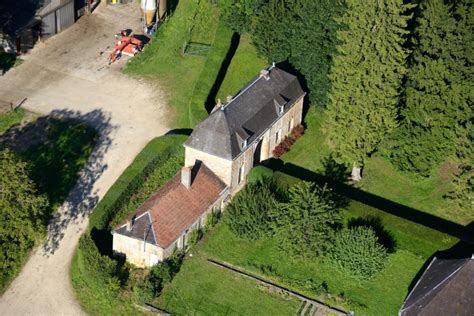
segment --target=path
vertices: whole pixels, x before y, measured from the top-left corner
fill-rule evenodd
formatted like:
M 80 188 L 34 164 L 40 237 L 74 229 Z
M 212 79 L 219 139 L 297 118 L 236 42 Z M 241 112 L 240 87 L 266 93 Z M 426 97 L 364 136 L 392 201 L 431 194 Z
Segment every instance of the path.
M 27 97 L 24 108 L 43 114 L 52 113 L 57 116 L 80 118 L 95 126 L 101 132 L 101 138 L 78 183 L 58 212 L 58 217 L 48 226 L 48 237 L 45 244 L 35 250 L 21 272 L 0 299 L 0 315 L 78 315 L 84 313 L 76 301 L 70 282 L 69 269 L 74 250 L 80 236 L 87 226 L 87 215 L 98 201 L 149 140 L 167 131 L 165 108 L 162 104 L 160 91 L 146 83 L 125 76 L 119 72 L 125 61 L 107 67 L 106 55 L 115 41 L 113 34 L 124 28 L 140 29 L 139 10 L 136 3 L 127 5 L 113 6 L 102 5 L 90 16 L 84 17 L 64 32 L 37 46 L 25 57 L 26 61 L 20 66 L 11 70 L 0 79 L 0 101 L 15 102 Z

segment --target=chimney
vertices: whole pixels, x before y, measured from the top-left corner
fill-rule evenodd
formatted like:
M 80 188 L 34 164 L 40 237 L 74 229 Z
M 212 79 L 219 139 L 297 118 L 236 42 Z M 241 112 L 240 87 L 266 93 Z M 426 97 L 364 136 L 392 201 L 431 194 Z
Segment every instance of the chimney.
M 264 69 L 260 71 L 260 77 L 262 77 L 266 80 L 269 80 L 270 78 L 270 72 L 266 69 Z
M 134 215 L 131 220 L 127 222 L 127 226 L 126 229 L 129 233 L 132 230 L 136 220 L 136 215 Z
M 188 189 L 192 188 L 191 187 L 191 172 L 192 168 L 190 167 L 183 167 L 181 173 L 181 183 Z

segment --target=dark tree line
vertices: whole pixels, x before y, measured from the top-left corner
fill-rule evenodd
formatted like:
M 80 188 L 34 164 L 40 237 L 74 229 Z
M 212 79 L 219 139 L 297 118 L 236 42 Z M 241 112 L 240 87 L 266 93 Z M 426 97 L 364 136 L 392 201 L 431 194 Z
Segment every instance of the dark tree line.
M 235 0 L 221 2 L 224 17 L 230 26 L 240 32 L 249 32 L 258 51 L 270 61 L 289 61 L 304 77 L 309 89 L 311 102 L 325 107 L 324 131 L 338 161 L 353 167 L 353 180 L 360 180 L 362 169 L 368 157 L 378 152 L 387 156 L 398 169 L 423 177 L 432 175 L 443 161 L 448 161 L 456 166 L 453 184 L 455 188 L 447 197 L 453 199 L 463 207 L 472 207 L 473 199 L 472 189 L 474 182 L 472 162 L 474 158 L 472 147 L 473 123 L 472 99 L 474 94 L 472 65 L 473 55 L 473 23 L 472 1 L 421 0 L 410 5 L 403 1 L 374 0 L 364 1 L 353 0 L 339 1 L 311 0 Z

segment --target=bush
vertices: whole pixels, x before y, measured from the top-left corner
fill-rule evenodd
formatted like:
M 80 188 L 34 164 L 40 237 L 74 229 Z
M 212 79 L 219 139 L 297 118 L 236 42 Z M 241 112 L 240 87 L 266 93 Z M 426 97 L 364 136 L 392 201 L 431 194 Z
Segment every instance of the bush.
M 304 126 L 300 124 L 293 128 L 291 132 L 291 136 L 296 140 L 300 138 L 304 133 Z
M 202 233 L 201 230 L 197 229 L 195 229 L 191 231 L 188 236 L 188 247 L 190 248 L 197 244 L 197 243 L 200 239 L 202 237 Z
M 276 207 L 276 202 L 273 187 L 273 182 L 269 181 L 260 181 L 254 184 L 249 184 L 233 198 L 231 202 L 226 208 L 225 216 L 224 218 L 231 231 L 239 237 L 254 240 L 260 239 L 265 236 L 271 234 L 271 222 L 270 213 L 272 209 Z
M 342 230 L 337 234 L 330 257 L 333 262 L 344 272 L 357 278 L 363 280 L 368 279 L 381 270 L 382 270 L 388 257 L 387 251 L 378 241 L 375 231 L 371 228 L 363 226 L 358 226 L 348 229 Z
M 321 187 L 312 183 L 303 181 L 289 188 L 288 193 L 288 201 L 279 205 L 272 214 L 275 225 L 275 233 L 279 241 L 281 247 L 287 252 L 297 256 L 308 257 L 314 257 L 320 255 L 324 255 L 331 246 L 333 242 L 335 233 L 341 225 L 341 216 L 340 211 L 333 199 L 333 195 L 331 190 L 326 185 Z
M 206 222 L 203 229 L 203 233 L 205 233 L 209 231 L 216 225 L 220 218 L 221 214 L 221 210 L 219 209 L 217 210 L 212 210 L 209 214 L 206 219 Z
M 260 182 L 273 177 L 273 170 L 267 167 L 260 165 L 251 169 L 248 175 L 247 179 L 248 183 L 253 184 L 254 184 L 260 181 Z

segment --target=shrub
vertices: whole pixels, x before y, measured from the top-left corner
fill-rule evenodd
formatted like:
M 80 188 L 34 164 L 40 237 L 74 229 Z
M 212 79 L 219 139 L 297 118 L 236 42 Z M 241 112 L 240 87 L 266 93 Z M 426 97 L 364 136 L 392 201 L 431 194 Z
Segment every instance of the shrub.
M 332 191 L 325 186 L 320 187 L 312 183 L 304 181 L 290 187 L 288 194 L 288 201 L 280 204 L 271 215 L 275 223 L 275 232 L 281 246 L 286 251 L 298 256 L 311 257 L 325 254 L 332 244 L 335 232 L 341 224 L 341 218 L 340 211 L 333 200 L 333 196 Z
M 202 234 L 201 230 L 197 229 L 195 229 L 191 231 L 188 236 L 188 247 L 190 248 L 194 246 L 199 241 L 202 236 Z
M 293 128 L 291 132 L 291 136 L 296 140 L 301 137 L 304 133 L 304 126 L 300 124 Z
M 210 214 L 207 216 L 203 231 L 204 231 L 205 234 L 207 232 L 215 226 L 219 220 L 221 215 L 221 210 L 219 209 L 217 210 L 212 210 Z
M 379 242 L 374 230 L 372 228 L 364 226 L 359 226 L 343 230 L 337 234 L 330 257 L 331 261 L 339 267 L 342 271 L 359 279 L 363 280 L 368 279 L 381 270 L 385 265 L 388 255 L 386 250 Z
M 251 169 L 251 170 L 248 175 L 247 179 L 248 183 L 252 183 L 252 184 L 260 181 L 264 181 L 266 179 L 272 178 L 273 176 L 273 170 L 267 167 L 260 165 Z
M 272 181 L 260 181 L 254 184 L 248 184 L 243 190 L 238 193 L 227 207 L 224 218 L 231 231 L 239 237 L 254 240 L 259 239 L 271 233 L 271 224 L 270 211 L 276 206 L 276 202 L 272 187 L 274 186 Z

